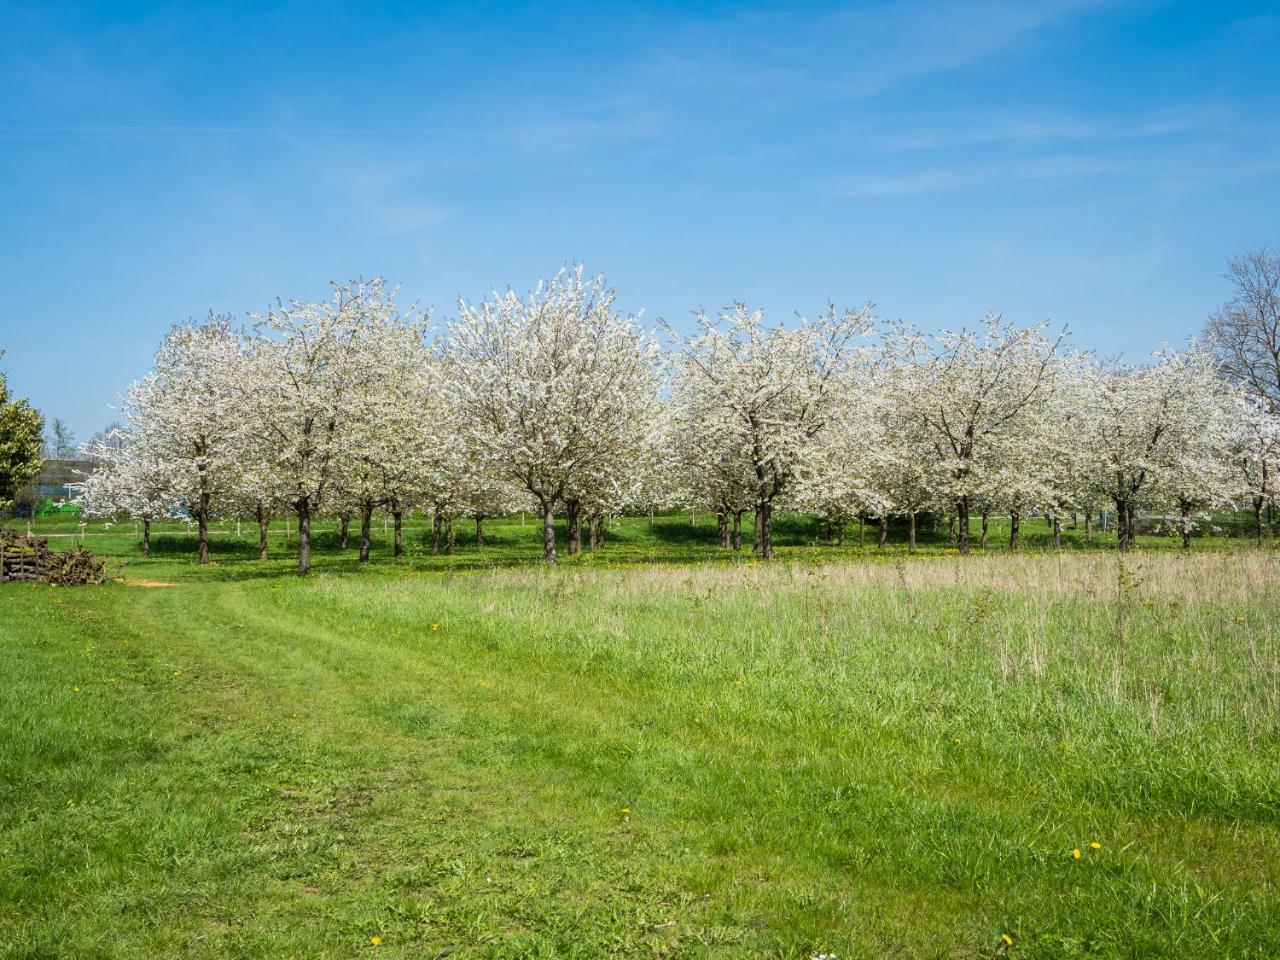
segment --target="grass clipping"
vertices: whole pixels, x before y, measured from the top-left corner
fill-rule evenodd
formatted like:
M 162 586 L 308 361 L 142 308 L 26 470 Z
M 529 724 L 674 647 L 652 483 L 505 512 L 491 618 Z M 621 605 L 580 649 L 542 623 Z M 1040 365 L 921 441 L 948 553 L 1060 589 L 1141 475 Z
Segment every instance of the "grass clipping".
M 15 580 L 61 585 L 99 584 L 105 579 L 105 561 L 94 556 L 82 546 L 59 552 L 51 551 L 45 540 L 28 534 L 23 536 L 0 525 L 0 581 Z

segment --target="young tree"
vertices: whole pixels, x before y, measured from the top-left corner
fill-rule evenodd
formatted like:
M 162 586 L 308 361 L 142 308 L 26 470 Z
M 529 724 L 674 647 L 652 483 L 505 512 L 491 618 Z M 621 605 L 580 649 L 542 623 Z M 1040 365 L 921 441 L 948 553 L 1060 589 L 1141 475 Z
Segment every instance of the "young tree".
M 151 552 L 150 533 L 153 520 L 168 516 L 178 502 L 172 464 L 163 459 L 169 452 L 147 444 L 148 434 L 130 434 L 128 427 L 121 427 L 90 443 L 86 452 L 98 466 L 82 481 L 73 485 L 86 517 L 116 518 L 124 515 L 142 523 L 142 556 L 148 558 Z
M 1157 480 L 1169 472 L 1182 453 L 1190 428 L 1206 405 L 1212 405 L 1217 389 L 1215 360 L 1203 350 L 1173 351 L 1167 349 L 1155 355 L 1157 363 L 1139 367 L 1108 363 L 1089 372 L 1090 410 L 1085 448 L 1091 457 L 1090 471 L 1097 491 L 1110 499 L 1116 508 L 1117 545 L 1120 552 L 1128 551 L 1134 542 L 1136 511 L 1158 499 Z
M 39 472 L 42 464 L 41 447 L 43 421 L 39 413 L 31 407 L 25 398 L 11 399 L 6 376 L 0 371 L 0 510 L 7 508 L 19 490 L 23 489 Z
M 913 553 L 917 545 L 917 516 L 934 502 L 937 483 L 935 456 L 930 436 L 921 419 L 914 414 L 910 395 L 911 379 L 902 368 L 883 362 L 876 371 L 875 386 L 871 393 L 875 402 L 868 407 L 869 419 L 862 440 L 869 452 L 863 453 L 870 496 L 861 506 L 862 512 L 881 516 L 881 538 L 885 532 L 884 520 L 889 512 L 905 515 L 908 522 L 908 550 Z
M 271 465 L 288 489 L 287 503 L 298 519 L 298 575 L 309 574 L 311 563 L 311 522 L 325 502 L 339 465 L 352 452 L 349 426 L 359 414 L 353 395 L 369 371 L 358 362 L 365 333 L 376 318 L 394 314 L 394 295 L 380 278 L 333 285 L 333 298 L 324 302 L 281 301 L 264 316 L 255 317 L 255 337 L 248 343 L 248 357 L 238 399 L 249 413 L 259 440 L 269 452 Z
M 748 465 L 761 555 L 765 560 L 773 557 L 772 516 L 775 500 L 790 488 L 803 462 L 817 450 L 816 440 L 830 423 L 837 400 L 837 382 L 859 355 L 856 341 L 870 332 L 874 323 L 869 307 L 838 313 L 833 304 L 816 322 L 801 318 L 796 328 L 765 327 L 762 313 L 739 302 L 712 321 L 705 313 L 698 314 L 699 334 L 686 341 L 670 330 L 678 350 L 677 379 L 697 382 L 693 390 L 704 398 L 708 433 L 721 435 L 714 448 L 741 452 Z
M 740 442 L 741 437 L 710 413 L 720 396 L 714 382 L 702 376 L 678 376 L 667 407 L 666 432 L 659 446 L 660 456 L 667 461 L 666 472 L 673 502 L 712 512 L 717 516 L 719 546 L 740 551 L 742 518 L 756 504 L 756 484 L 746 445 Z
M 636 317 L 614 311 L 615 291 L 607 287 L 603 277 L 585 278 L 581 267 L 561 271 L 523 298 L 509 290 L 475 305 L 461 299 L 458 317 L 450 327 L 448 387 L 455 411 L 475 428 L 481 441 L 477 446 L 490 476 L 523 486 L 537 500 L 543 517 L 544 561 L 556 563 L 554 513 L 575 480 L 622 462 L 618 454 L 644 426 L 639 422 L 651 409 L 650 397 L 656 390 L 656 348 L 651 338 L 637 327 Z
M 1247 393 L 1241 392 L 1228 399 L 1227 414 L 1228 420 L 1225 459 L 1232 473 L 1232 487 L 1238 496 L 1248 501 L 1252 509 L 1255 539 L 1260 547 L 1264 540 L 1263 509 L 1269 503 L 1274 503 L 1280 486 L 1280 416 L 1270 412 L 1261 400 Z
M 455 373 L 448 353 L 431 353 L 421 365 L 417 401 L 415 405 L 416 430 L 413 484 L 414 498 L 429 511 L 432 519 L 432 555 L 452 554 L 455 543 L 453 520 L 475 509 L 470 499 L 479 484 L 491 479 L 491 452 L 483 426 L 463 415 L 450 386 Z
M 898 437 L 887 391 L 889 370 L 868 363 L 852 365 L 834 385 L 828 426 L 816 436 L 808 454 L 798 462 L 795 483 L 788 500 L 802 510 L 818 514 L 826 522 L 828 540 L 833 536 L 842 546 L 846 524 L 853 516 L 878 518 L 878 546 L 882 549 L 887 541 L 889 517 L 897 505 L 890 489 L 897 477 L 892 462 Z
M 588 527 L 589 547 L 593 550 L 602 545 L 605 518 L 641 501 L 651 494 L 657 473 L 661 468 L 662 438 L 665 432 L 665 411 L 656 386 L 656 378 L 651 376 L 634 390 L 628 416 L 619 422 L 611 441 L 602 448 L 599 456 L 584 465 L 567 483 L 564 494 L 567 524 L 567 551 L 571 556 L 580 553 L 583 523 Z
M 244 415 L 238 404 L 236 387 L 244 362 L 240 341 L 231 326 L 231 317 L 210 315 L 204 323 L 176 324 L 163 341 L 155 357 L 155 370 L 131 386 L 124 411 L 129 442 L 146 450 L 168 469 L 171 488 L 199 528 L 198 562 L 209 563 L 209 522 L 235 490 L 237 472 L 243 464 Z
M 258 560 L 267 561 L 269 547 L 268 536 L 270 524 L 283 505 L 287 504 L 289 490 L 287 484 L 273 464 L 269 450 L 252 430 L 247 430 L 244 439 L 245 445 L 234 488 L 229 499 L 229 506 L 235 516 L 252 518 L 258 528 Z
M 968 554 L 970 546 L 969 518 L 974 503 L 997 489 L 993 471 L 1006 468 L 1005 456 L 1036 421 L 1037 409 L 1055 376 L 1055 364 L 1066 333 L 1053 340 L 1044 337 L 1044 323 L 1022 330 L 991 313 L 980 331 L 946 331 L 928 337 L 900 324 L 891 329 L 889 351 L 908 379 L 912 407 L 931 439 L 941 469 L 939 493 L 953 504 L 958 524 L 960 553 Z
M 1183 550 L 1188 549 L 1198 520 L 1207 517 L 1213 508 L 1229 505 L 1238 489 L 1229 450 L 1235 411 L 1229 407 L 1223 384 L 1206 369 L 1203 375 L 1192 376 L 1186 387 L 1192 394 L 1182 406 L 1182 415 L 1171 424 L 1171 441 L 1165 448 L 1168 457 L 1159 465 L 1154 479 L 1156 496 L 1177 511 L 1179 532 Z
M 360 562 L 369 561 L 372 517 L 376 508 L 387 507 L 396 518 L 395 557 L 402 555 L 401 522 L 402 506 L 417 472 L 423 413 L 421 398 L 427 387 L 423 379 L 431 368 L 423 338 L 426 319 L 412 316 L 402 319 L 390 309 L 391 297 L 370 312 L 357 338 L 357 348 L 351 361 L 356 371 L 351 385 L 345 423 L 341 424 L 349 453 L 335 466 L 337 498 L 353 505 L 361 518 Z

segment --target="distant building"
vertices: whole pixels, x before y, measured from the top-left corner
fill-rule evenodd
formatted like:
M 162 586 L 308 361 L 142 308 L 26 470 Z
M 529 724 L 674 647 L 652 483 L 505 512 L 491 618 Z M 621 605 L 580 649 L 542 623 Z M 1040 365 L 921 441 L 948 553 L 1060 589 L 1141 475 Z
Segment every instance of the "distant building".
M 48 510 L 56 510 L 59 505 L 64 504 L 75 495 L 69 484 L 81 482 L 97 468 L 93 461 L 77 459 L 47 459 L 33 482 L 16 494 L 13 507 L 15 517 L 27 518 Z

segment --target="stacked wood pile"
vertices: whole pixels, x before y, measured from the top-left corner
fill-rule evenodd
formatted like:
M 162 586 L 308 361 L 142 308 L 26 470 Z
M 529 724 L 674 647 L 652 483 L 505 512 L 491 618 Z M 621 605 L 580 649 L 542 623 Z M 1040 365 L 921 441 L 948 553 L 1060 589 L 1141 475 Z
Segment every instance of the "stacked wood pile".
M 46 541 L 28 534 L 21 535 L 0 526 L 0 581 L 24 581 L 62 585 L 91 584 L 101 583 L 105 577 L 105 561 L 94 557 L 81 546 L 60 553 L 49 550 Z

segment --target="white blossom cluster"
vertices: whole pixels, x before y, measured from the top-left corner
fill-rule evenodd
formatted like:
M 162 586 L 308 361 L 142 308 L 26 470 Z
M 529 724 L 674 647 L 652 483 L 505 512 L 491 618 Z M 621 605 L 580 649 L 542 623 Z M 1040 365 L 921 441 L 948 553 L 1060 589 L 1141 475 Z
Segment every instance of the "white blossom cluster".
M 481 543 L 484 519 L 531 508 L 543 519 L 545 560 L 556 561 L 555 517 L 569 519 L 569 553 L 578 552 L 584 524 L 592 549 L 603 540 L 607 516 L 680 507 L 717 514 L 722 546 L 740 548 L 747 514 L 755 549 L 766 559 L 773 555 L 772 518 L 778 508 L 819 514 L 841 538 L 850 518 L 877 519 L 882 541 L 890 518 L 903 518 L 913 547 L 919 514 L 950 517 L 961 552 L 970 549 L 970 521 L 1007 514 L 1016 549 L 1020 520 L 1035 512 L 1057 524 L 1064 514 L 1113 515 L 1121 550 L 1131 545 L 1139 512 L 1168 516 L 1185 541 L 1212 508 L 1250 506 L 1258 528 L 1280 467 L 1280 418 L 1219 375 L 1216 358 L 1200 346 L 1158 352 L 1147 365 L 1099 362 L 1037 326 L 1021 329 L 991 315 L 978 328 L 928 334 L 902 324 L 878 324 L 868 306 L 775 325 L 741 302 L 713 317 L 698 313 L 696 331 L 685 337 L 666 326 L 667 343 L 616 307 L 614 290 L 578 268 L 562 271 L 523 297 L 510 290 L 458 306 L 458 315 L 436 336 L 427 314 L 397 309 L 394 290 L 379 279 L 336 285 L 328 301 L 281 303 L 238 329 L 227 316 L 174 326 L 157 351 L 154 370 L 129 387 L 118 432 L 88 452 L 102 464 L 79 491 L 89 514 L 150 520 L 182 512 L 199 528 L 199 559 L 207 562 L 209 521 L 228 516 L 256 519 L 265 558 L 267 524 L 282 511 L 297 519 L 300 573 L 310 569 L 310 523 L 321 515 L 359 523 L 361 559 L 368 559 L 372 517 L 384 511 L 394 518 L 398 556 L 404 512 L 419 509 L 433 516 L 435 549 L 452 549 L 454 519 L 472 518 Z

